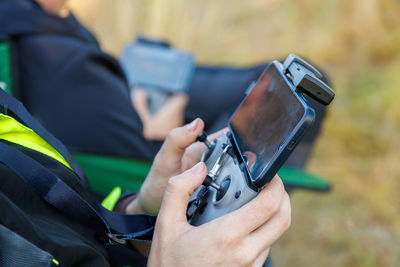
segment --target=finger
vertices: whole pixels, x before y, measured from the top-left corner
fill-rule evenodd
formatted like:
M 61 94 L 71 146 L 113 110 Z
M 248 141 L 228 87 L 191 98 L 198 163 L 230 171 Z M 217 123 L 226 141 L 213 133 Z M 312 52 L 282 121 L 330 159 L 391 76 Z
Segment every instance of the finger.
M 267 249 L 263 251 L 258 257 L 255 261 L 252 266 L 255 267 L 257 267 L 264 266 L 264 262 L 265 263 L 267 258 L 269 254 L 269 249 Z
M 202 156 L 206 149 L 207 148 L 205 144 L 201 142 L 196 142 L 192 144 L 185 150 L 183 157 L 182 164 L 182 170 L 185 170 L 190 168 L 195 164 L 200 161 Z M 211 135 L 209 135 L 207 139 L 211 142 L 216 139 L 223 133 L 228 131 L 228 127 L 223 129 Z
M 174 94 L 167 100 L 166 105 L 173 107 L 177 109 L 184 109 L 186 106 L 188 102 L 189 98 L 186 94 Z
M 206 167 L 204 163 L 200 162 L 194 166 L 190 169 L 177 176 L 172 177 L 169 181 L 164 194 L 159 215 L 160 220 L 165 221 L 164 225 L 167 227 L 172 224 L 180 222 L 187 222 L 186 213 L 187 206 L 189 201 L 190 197 L 195 190 L 197 188 L 201 185 L 205 178 L 206 174 Z
M 259 194 L 252 200 L 240 208 L 217 219 L 223 221 L 224 224 L 229 225 L 237 225 L 236 230 L 236 236 L 241 237 L 247 235 L 261 226 L 275 215 L 279 210 L 283 198 L 286 193 L 281 179 L 276 175 L 267 186 L 265 186 Z M 241 224 L 237 224 L 239 220 Z
M 184 110 L 187 105 L 189 98 L 186 94 L 177 94 L 170 96 L 160 109 L 157 111 L 156 115 L 160 113 L 179 114 L 184 115 Z
M 224 128 L 208 136 L 207 140 L 211 142 L 213 141 L 222 135 L 222 133 L 228 132 L 229 130 L 229 128 L 227 127 L 225 128 Z
M 185 126 L 176 128 L 171 131 L 168 135 L 157 156 L 156 159 L 162 159 L 163 163 L 159 163 L 167 166 L 173 164 L 180 163 L 186 148 L 192 144 L 203 129 L 204 127 L 204 122 L 198 118 L 193 121 Z
M 274 243 L 289 227 L 291 222 L 291 212 L 290 199 L 287 193 L 285 193 L 280 206 L 279 210 L 270 220 L 253 232 L 244 240 L 243 245 L 246 246 L 252 246 L 254 249 L 254 251 L 260 251 L 260 255 Z
M 182 158 L 182 164 L 181 168 L 183 171 L 188 169 L 190 168 L 200 161 L 202 156 L 206 149 L 206 146 L 200 142 L 195 142 L 186 149 Z
M 131 92 L 131 97 L 132 103 L 142 121 L 143 121 L 149 117 L 150 115 L 148 108 L 148 102 L 147 95 L 144 89 L 137 87 L 135 87 Z

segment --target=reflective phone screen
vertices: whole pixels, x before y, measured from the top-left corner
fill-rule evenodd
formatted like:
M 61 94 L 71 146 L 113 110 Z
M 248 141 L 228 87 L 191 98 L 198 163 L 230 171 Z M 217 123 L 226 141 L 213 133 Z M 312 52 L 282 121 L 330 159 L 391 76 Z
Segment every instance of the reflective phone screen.
M 273 63 L 268 68 L 262 75 L 252 90 L 236 111 L 230 122 L 230 127 L 235 137 L 240 150 L 248 159 L 249 170 L 253 181 L 259 178 L 270 163 L 274 156 L 279 150 L 292 136 L 294 130 L 304 116 L 305 110 L 303 106 L 296 97 L 285 79 Z

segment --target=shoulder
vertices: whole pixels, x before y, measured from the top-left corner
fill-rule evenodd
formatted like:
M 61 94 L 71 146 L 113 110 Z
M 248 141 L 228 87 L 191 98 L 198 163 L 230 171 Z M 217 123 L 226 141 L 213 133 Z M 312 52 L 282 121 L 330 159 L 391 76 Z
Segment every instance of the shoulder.
M 75 58 L 73 57 L 86 57 L 90 55 L 103 54 L 97 43 L 88 42 L 70 35 L 62 34 L 30 34 L 19 38 L 14 41 L 17 48 L 17 56 L 22 57 L 26 61 L 38 59 L 39 58 L 50 62 L 52 61 L 69 59 L 70 60 Z
M 33 78 L 41 76 L 51 80 L 68 79 L 70 75 L 77 76 L 85 76 L 88 80 L 93 76 L 93 82 L 99 81 L 110 76 L 117 76 L 117 80 L 119 79 L 125 87 L 126 80 L 120 64 L 115 58 L 101 50 L 97 43 L 89 42 L 79 39 L 74 36 L 55 34 L 36 34 L 23 37 L 16 45 L 16 56 L 18 60 L 19 69 L 28 74 L 32 74 Z M 42 66 L 38 70 L 36 66 Z

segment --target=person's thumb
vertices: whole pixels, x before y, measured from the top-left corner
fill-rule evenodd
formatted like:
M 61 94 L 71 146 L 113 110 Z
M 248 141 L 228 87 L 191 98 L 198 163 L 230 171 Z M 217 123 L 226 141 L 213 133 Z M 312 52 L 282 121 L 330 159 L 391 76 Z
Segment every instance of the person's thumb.
M 132 103 L 142 121 L 145 121 L 150 115 L 150 114 L 148 110 L 148 102 L 147 95 L 144 89 L 138 87 L 133 89 L 131 93 L 131 97 Z
M 159 220 L 162 220 L 164 225 L 167 227 L 172 224 L 187 222 L 186 211 L 190 197 L 195 190 L 201 185 L 205 178 L 207 172 L 207 168 L 203 162 L 199 162 L 195 166 L 179 175 L 172 177 L 169 181 L 166 189 L 164 193 L 163 199 L 159 215 Z
M 175 168 L 176 164 L 180 164 L 181 160 L 186 148 L 196 141 L 196 139 L 201 132 L 204 128 L 204 122 L 198 118 L 193 121 L 185 126 L 176 128 L 171 131 L 168 135 L 162 147 L 155 160 L 156 165 L 161 165 L 166 166 L 166 168 L 170 167 Z

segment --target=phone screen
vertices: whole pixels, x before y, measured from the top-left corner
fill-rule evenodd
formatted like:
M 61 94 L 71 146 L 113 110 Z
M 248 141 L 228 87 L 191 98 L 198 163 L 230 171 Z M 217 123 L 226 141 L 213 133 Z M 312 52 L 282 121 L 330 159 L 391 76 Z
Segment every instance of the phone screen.
M 240 152 L 247 156 L 248 160 L 248 167 L 252 180 L 256 180 L 262 176 L 274 157 L 293 134 L 296 127 L 302 119 L 305 113 L 305 109 L 302 104 L 296 97 L 275 64 L 271 64 L 265 72 L 261 76 L 252 90 L 238 108 L 232 117 L 230 123 L 230 127 L 236 140 Z

